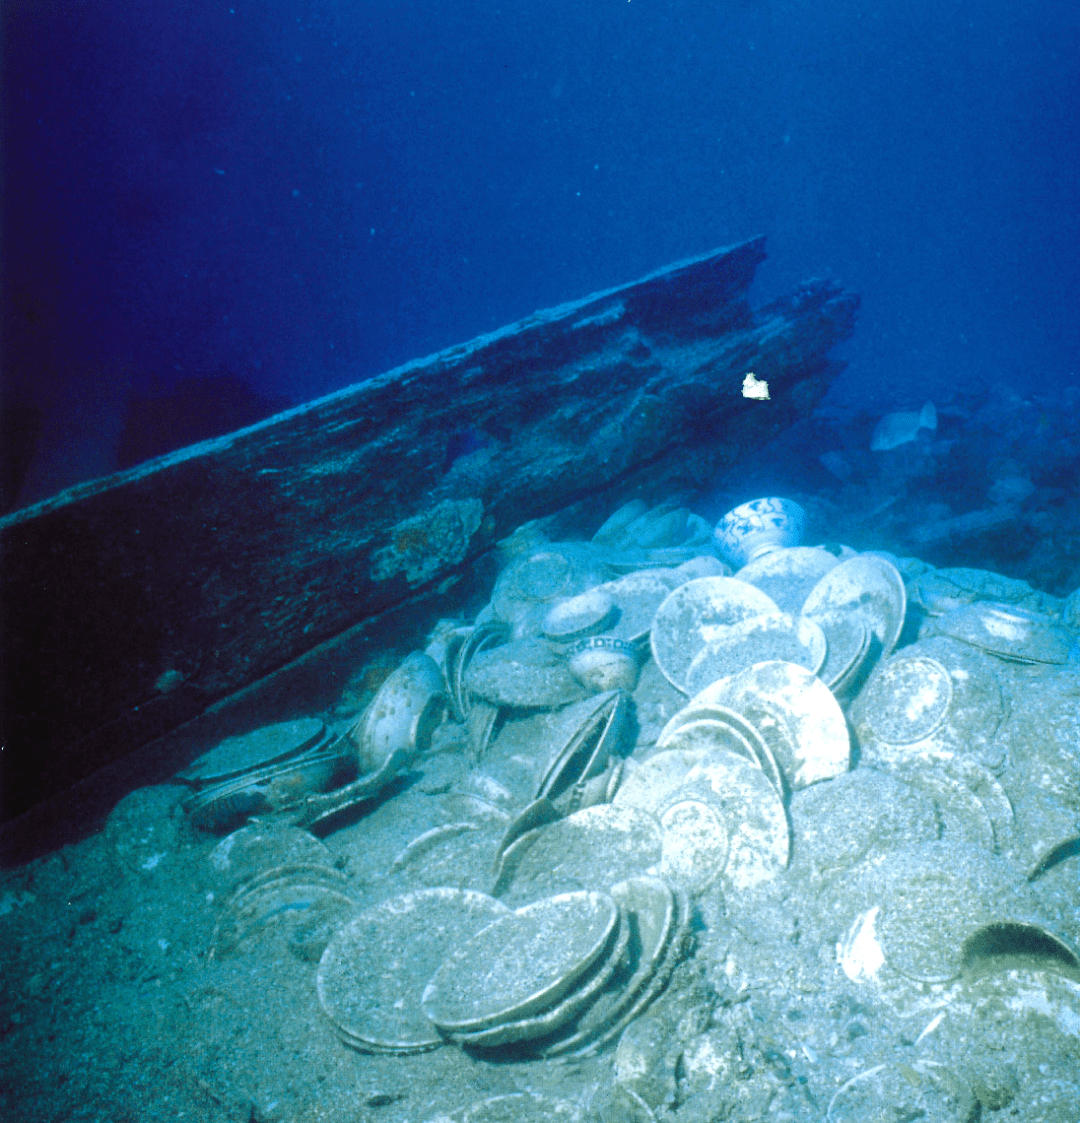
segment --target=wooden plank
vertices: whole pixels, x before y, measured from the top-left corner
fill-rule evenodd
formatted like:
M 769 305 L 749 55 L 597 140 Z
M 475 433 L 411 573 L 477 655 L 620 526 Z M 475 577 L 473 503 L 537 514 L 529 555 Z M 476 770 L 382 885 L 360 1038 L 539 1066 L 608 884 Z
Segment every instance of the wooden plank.
M 234 433 L 85 485 L 0 520 L 4 686 L 3 817 L 8 817 L 176 726 L 346 629 L 459 574 L 522 522 L 602 499 L 608 507 L 648 486 L 668 490 L 696 486 L 811 408 L 838 369 L 827 360 L 828 348 L 851 333 L 857 299 L 828 283 L 813 283 L 786 300 L 752 314 L 745 296 L 765 249 L 760 238 L 668 267 L 640 281 L 560 306 Z M 750 368 L 771 384 L 768 405 L 741 397 L 742 378 Z

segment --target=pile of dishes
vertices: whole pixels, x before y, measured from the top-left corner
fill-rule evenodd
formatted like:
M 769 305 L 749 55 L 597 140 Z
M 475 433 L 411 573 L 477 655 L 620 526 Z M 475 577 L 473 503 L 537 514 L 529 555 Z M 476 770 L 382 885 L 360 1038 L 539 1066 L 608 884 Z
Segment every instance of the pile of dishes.
M 902 649 L 878 667 L 851 708 L 850 717 L 865 759 L 886 764 L 919 756 L 943 761 L 961 753 L 994 768 L 1001 764 L 994 738 L 1009 709 L 994 659 L 970 645 L 942 636 L 923 639 Z
M 475 1050 L 514 1045 L 551 1056 L 592 1051 L 619 1032 L 663 988 L 682 953 L 689 922 L 688 902 L 658 878 L 634 877 L 610 887 L 607 893 L 585 890 L 545 897 L 512 911 L 496 899 L 474 891 L 437 888 L 397 896 L 352 919 L 331 941 L 318 965 L 317 986 L 320 1003 L 342 1040 L 361 1051 L 399 1053 L 425 1051 L 451 1039 Z
M 225 830 L 252 815 L 279 810 L 296 804 L 308 794 L 324 789 L 343 768 L 340 740 L 319 718 L 304 718 L 257 729 L 245 735 L 225 739 L 178 774 L 177 779 L 194 789 L 185 806 L 194 824 L 211 831 Z
M 1049 615 L 1054 613 L 1054 598 L 1034 588 L 1026 582 L 984 570 L 964 567 L 935 569 L 927 566 L 926 571 L 913 578 L 910 587 L 910 594 L 914 605 L 931 617 L 940 616 L 959 608 L 979 602 L 994 602 Z
M 332 936 L 348 916 L 355 912 L 356 902 L 350 882 L 339 870 L 317 863 L 295 863 L 269 868 L 240 885 L 228 899 L 212 937 L 211 956 L 218 957 L 231 953 L 247 942 L 279 933 L 283 928 L 289 950 L 300 959 L 317 962 Z
M 222 832 L 251 817 L 276 812 L 293 812 L 298 825 L 310 826 L 377 794 L 412 757 L 426 749 L 443 717 L 446 701 L 444 678 L 438 666 L 424 653 L 414 652 L 387 678 L 357 723 L 345 731 L 334 730 L 317 718 L 304 718 L 259 728 L 245 735 L 225 739 L 178 774 L 176 779 L 194 789 L 185 806 L 194 824 L 209 831 Z M 336 781 L 358 773 L 360 778 L 322 795 Z
M 906 593 L 902 578 L 891 563 L 877 556 L 858 555 L 841 562 L 823 549 L 777 547 L 750 564 L 733 577 L 703 577 L 678 586 L 658 607 L 650 631 L 651 656 L 675 689 L 694 695 L 712 682 L 760 662 L 781 661 L 796 664 L 819 676 L 838 696 L 848 694 L 860 682 L 874 661 L 894 649 L 905 619 Z M 786 612 L 758 584 L 781 596 Z
M 319 963 L 316 981 L 319 1003 L 343 1042 L 363 1052 L 401 1054 L 427 1051 L 443 1044 L 445 1040 L 420 1007 L 424 985 L 451 950 L 511 910 L 484 893 L 439 887 L 399 895 L 359 914 L 341 928 L 327 946 Z
M 1013 605 L 990 602 L 977 602 L 945 613 L 928 622 L 923 634 L 951 637 L 1003 660 L 1020 664 L 1062 665 L 1068 662 L 1075 640 L 1073 630 L 1045 615 Z
M 1053 611 L 1052 598 L 976 570 L 935 571 L 912 559 L 800 544 L 803 516 L 789 501 L 769 499 L 732 511 L 711 539 L 682 507 L 633 503 L 614 514 L 590 542 L 549 543 L 534 531 L 515 536 L 489 602 L 472 621 L 441 621 L 424 652 L 411 654 L 344 738 L 312 718 L 225 742 L 184 772 L 192 818 L 211 829 L 278 807 L 293 824 L 276 836 L 265 822 L 236 831 L 215 852 L 230 893 L 214 938 L 218 955 L 286 926 L 292 953 L 317 963 L 318 1000 L 342 1042 L 364 1052 L 407 1055 L 445 1044 L 547 1057 L 587 1054 L 615 1038 L 657 998 L 690 948 L 691 917 L 725 917 L 723 938 L 703 928 L 699 943 L 727 941 L 716 967 L 735 979 L 776 954 L 794 954 L 753 918 L 773 907 L 795 917 L 809 947 L 836 949 L 812 985 L 837 986 L 900 1018 L 954 1010 L 959 1021 L 1007 991 L 1018 1008 L 1044 1009 L 1028 984 L 1001 982 L 1021 959 L 1068 1017 L 1080 1018 L 1080 994 L 1052 980 L 1080 977 L 1080 923 L 1045 908 L 1039 885 L 1075 849 L 1080 801 L 1080 677 L 1072 673 L 1077 633 Z M 444 778 L 423 811 L 431 816 L 385 869 L 388 899 L 361 905 L 312 837 L 299 830 L 377 791 L 437 736 Z M 833 1088 L 829 1118 L 854 1118 L 889 1099 L 891 1060 Z M 359 778 L 334 792 L 268 797 L 296 765 L 345 760 Z M 940 1064 L 904 1069 L 912 1112 L 966 1101 Z M 486 1100 L 447 1118 L 493 1119 L 541 1108 L 519 1095 Z

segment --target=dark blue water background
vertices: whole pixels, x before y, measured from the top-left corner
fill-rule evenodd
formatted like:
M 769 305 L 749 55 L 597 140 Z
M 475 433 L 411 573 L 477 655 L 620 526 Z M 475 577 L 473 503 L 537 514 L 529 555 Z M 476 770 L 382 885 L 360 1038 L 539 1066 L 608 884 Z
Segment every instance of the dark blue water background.
M 1074 383 L 1080 363 L 1080 7 L 1073 1 L 873 0 L 475 0 L 471 3 L 247 0 L 8 0 L 3 26 L 4 507 L 331 391 L 544 307 L 631 279 L 678 258 L 762 233 L 770 240 L 753 298 L 764 301 L 812 275 L 833 275 L 864 298 L 858 336 L 844 351 L 852 364 L 835 392 L 884 405 L 947 397 L 949 385 Z

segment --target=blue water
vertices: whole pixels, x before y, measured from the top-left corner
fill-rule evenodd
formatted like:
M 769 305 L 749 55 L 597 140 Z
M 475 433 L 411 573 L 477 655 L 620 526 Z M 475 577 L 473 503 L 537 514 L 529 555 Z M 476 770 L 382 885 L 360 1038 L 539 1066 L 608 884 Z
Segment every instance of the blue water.
M 753 293 L 760 302 L 813 275 L 831 274 L 863 296 L 859 332 L 843 353 L 852 362 L 837 393 L 917 405 L 950 384 L 1065 385 L 1080 380 L 1080 136 L 1080 6 L 1060 0 L 1029 4 L 987 1 L 557 0 L 535 3 L 129 0 L 122 4 L 12 0 L 3 15 L 4 508 L 242 424 L 552 305 L 638 276 L 670 261 L 763 232 L 770 251 Z

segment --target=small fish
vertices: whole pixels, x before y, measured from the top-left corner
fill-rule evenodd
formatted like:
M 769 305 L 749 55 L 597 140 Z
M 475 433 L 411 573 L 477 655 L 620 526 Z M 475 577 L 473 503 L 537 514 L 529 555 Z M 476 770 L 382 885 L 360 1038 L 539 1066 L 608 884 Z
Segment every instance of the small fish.
M 873 432 L 870 445 L 871 451 L 881 451 L 890 450 L 916 439 L 918 432 L 922 429 L 937 430 L 937 412 L 933 402 L 929 400 L 920 411 L 905 411 L 889 413 L 880 419 Z

